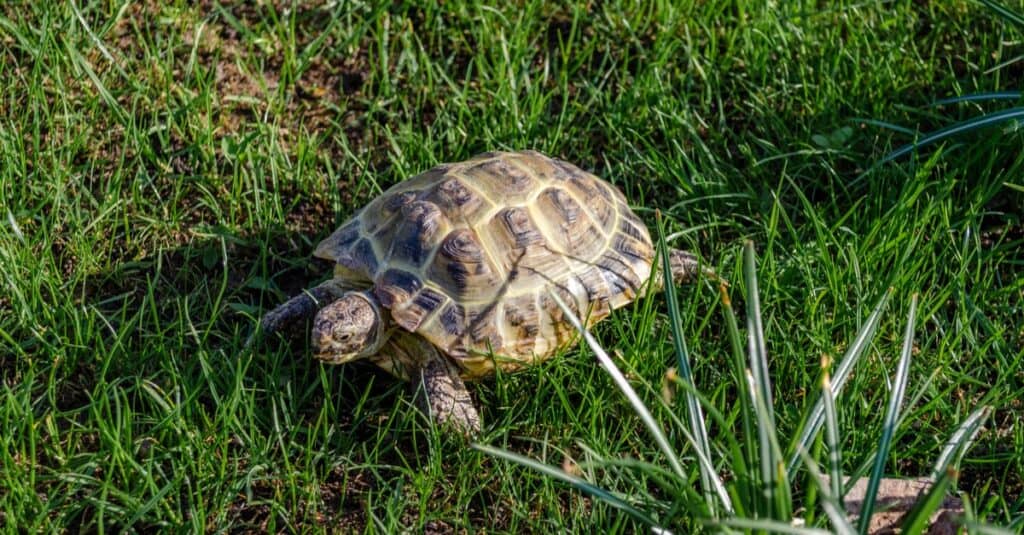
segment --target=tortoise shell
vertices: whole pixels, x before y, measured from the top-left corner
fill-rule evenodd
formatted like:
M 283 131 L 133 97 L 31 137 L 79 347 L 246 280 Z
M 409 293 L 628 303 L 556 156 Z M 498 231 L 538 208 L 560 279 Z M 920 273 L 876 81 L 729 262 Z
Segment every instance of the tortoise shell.
M 554 292 L 589 326 L 634 299 L 651 274 L 654 251 L 648 230 L 628 206 L 623 195 L 610 184 L 570 164 L 532 151 L 484 153 L 464 162 L 441 165 L 392 187 L 368 204 L 319 245 L 314 255 L 336 262 L 335 277 L 351 285 L 370 287 L 397 325 L 426 339 L 459 363 L 467 378 L 481 377 L 493 371 L 495 364 L 509 371 L 550 356 L 574 341 L 577 334 L 549 293 Z

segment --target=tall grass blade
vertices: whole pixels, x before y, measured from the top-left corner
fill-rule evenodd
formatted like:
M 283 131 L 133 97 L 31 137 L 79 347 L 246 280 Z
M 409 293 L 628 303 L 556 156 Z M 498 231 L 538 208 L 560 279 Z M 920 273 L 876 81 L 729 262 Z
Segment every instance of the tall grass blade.
M 744 446 L 741 457 L 737 459 L 737 464 L 742 470 L 742 474 L 739 469 L 736 474 L 738 478 L 746 477 L 747 468 L 757 464 L 753 409 L 754 403 L 748 389 L 742 387 L 746 381 L 746 359 L 735 313 L 732 307 L 732 303 L 726 286 L 723 284 L 719 286 L 726 323 L 726 328 L 733 354 L 733 372 L 735 384 L 740 386 L 737 390 L 739 397 L 739 406 L 741 414 L 743 429 L 742 435 Z M 759 504 L 754 495 L 746 495 L 746 503 Z M 738 492 L 751 490 L 750 485 L 741 485 Z M 755 514 L 762 511 L 754 510 Z
M 586 330 L 580 321 L 572 311 L 555 292 L 549 293 L 568 319 L 581 335 L 595 354 L 603 368 L 608 372 L 617 386 L 623 393 L 648 430 L 663 453 L 670 466 L 677 476 L 685 480 L 687 476 L 680 463 L 677 455 L 672 449 L 661 428 L 625 377 L 590 332 Z M 722 505 L 728 512 L 732 513 L 733 507 L 723 484 L 719 478 L 713 477 L 711 481 Z M 710 473 L 714 474 L 714 468 L 709 459 L 697 450 L 698 461 L 706 466 Z M 688 436 L 692 443 L 695 438 Z
M 950 138 L 977 130 L 1024 118 L 1024 107 L 1017 107 L 987 114 L 971 119 L 959 122 L 926 135 L 913 143 L 904 145 L 880 159 L 877 165 L 881 165 L 921 148 Z
M 830 490 L 832 496 L 836 497 L 841 507 L 843 506 L 842 478 L 841 467 L 841 452 L 839 442 L 839 430 L 837 413 L 832 393 L 827 365 L 823 363 L 824 373 L 822 383 L 822 399 L 824 400 L 826 429 L 826 443 L 829 450 L 829 460 Z
M 774 518 L 782 520 L 789 520 L 792 514 L 788 483 L 783 468 L 781 450 L 778 445 L 775 429 L 770 421 L 771 411 L 765 404 L 765 399 L 752 373 L 746 373 L 747 385 L 752 397 L 755 401 L 754 407 L 757 424 L 761 473 L 760 482 L 763 500 L 761 510 L 766 512 L 771 511 Z
M 964 95 L 942 99 L 933 102 L 929 105 L 933 107 L 969 102 L 980 102 L 994 100 L 1011 100 L 1016 101 L 1024 97 L 1024 93 L 1016 91 L 1003 91 L 1001 92 L 987 92 Z
M 1016 26 L 1020 29 L 1024 29 L 1024 15 L 1010 9 L 999 2 L 992 0 L 980 0 L 980 2 L 1008 22 Z
M 752 242 L 747 241 L 744 246 L 743 276 L 747 294 L 747 309 L 748 349 L 750 373 L 746 374 L 748 379 L 748 386 L 756 415 L 762 491 L 766 510 L 774 510 L 774 518 L 788 520 L 791 516 L 791 504 L 788 480 L 786 476 L 782 453 L 777 437 L 765 340 L 759 298 L 754 246 Z
M 946 471 L 938 478 L 934 482 L 923 496 L 918 497 L 916 502 L 907 513 L 903 520 L 901 533 L 925 533 L 931 517 L 942 505 L 947 492 L 954 482 L 956 477 L 955 471 Z
M 915 293 L 912 297 L 906 325 L 902 350 L 892 391 L 883 424 L 883 432 L 875 458 L 874 468 L 869 479 L 860 519 L 859 531 L 861 535 L 866 535 L 873 511 L 879 486 L 884 473 L 885 463 L 900 414 L 900 408 L 905 392 L 914 340 L 915 320 L 918 297 Z
M 869 118 L 858 117 L 851 119 L 854 123 L 874 126 L 901 133 L 908 136 L 916 136 L 919 132 L 909 128 L 885 121 Z
M 768 367 L 766 346 L 762 318 L 760 310 L 759 291 L 756 273 L 754 245 L 751 241 L 747 241 L 744 246 L 744 258 L 743 273 L 747 294 L 747 316 L 749 364 L 761 393 L 764 397 L 764 405 L 769 408 L 774 406 L 771 391 L 770 377 Z M 769 410 L 767 416 L 773 428 L 775 424 L 774 413 Z
M 833 535 L 830 531 L 817 528 L 809 528 L 795 525 L 783 522 L 763 519 L 753 519 L 734 517 L 712 522 L 708 522 L 708 525 L 723 528 L 733 528 L 745 530 L 757 530 L 762 532 L 773 533 L 801 535 Z
M 594 352 L 603 368 L 610 374 L 613 380 L 625 396 L 646 427 L 665 456 L 672 469 L 678 477 L 686 479 L 686 474 L 678 459 L 677 453 L 673 451 L 663 431 L 623 374 L 593 336 L 586 330 L 573 312 L 555 292 L 549 293 L 563 312 Z
M 821 492 L 823 500 L 819 502 L 830 520 L 836 533 L 842 535 L 856 535 L 856 530 L 849 521 L 842 503 L 842 494 L 834 494 L 835 485 L 834 481 L 825 481 L 825 477 L 818 468 L 815 462 L 807 452 L 801 449 L 798 453 L 813 482 Z
M 893 292 L 891 287 L 877 302 L 867 320 L 858 332 L 853 342 L 840 361 L 831 380 L 831 392 L 834 399 L 839 397 L 852 369 L 865 352 L 878 327 L 882 313 Z M 798 460 L 800 449 L 809 450 L 810 445 L 820 428 L 824 420 L 824 400 L 820 396 L 811 410 L 798 439 L 790 448 L 791 452 L 788 467 L 788 479 L 792 481 L 799 467 Z
M 470 446 L 484 453 L 516 463 L 568 484 L 581 491 L 602 500 L 612 506 L 629 514 L 638 520 L 665 534 L 671 533 L 658 525 L 657 521 L 652 518 L 644 512 L 634 507 L 610 491 L 594 485 L 580 478 L 567 473 L 563 470 L 505 450 L 481 444 L 475 443 Z
M 684 391 L 688 418 L 695 445 L 706 458 L 712 458 L 704 415 L 698 399 L 692 392 L 697 390 L 692 375 L 687 347 L 681 323 L 681 318 L 675 286 L 672 282 L 670 257 L 666 243 L 662 219 L 659 211 L 656 215 L 659 236 L 658 249 L 662 264 L 661 273 L 654 275 L 664 277 L 664 290 L 672 334 L 674 348 L 680 379 L 692 388 Z M 712 492 L 713 484 L 710 479 L 718 477 L 701 462 L 700 467 L 702 486 L 706 502 L 713 513 L 718 512 Z
M 932 471 L 931 478 L 936 481 L 940 475 L 946 472 L 949 466 L 959 461 L 960 457 L 968 450 L 980 431 L 982 425 L 994 409 L 990 406 L 982 406 L 971 413 L 952 435 L 940 454 Z

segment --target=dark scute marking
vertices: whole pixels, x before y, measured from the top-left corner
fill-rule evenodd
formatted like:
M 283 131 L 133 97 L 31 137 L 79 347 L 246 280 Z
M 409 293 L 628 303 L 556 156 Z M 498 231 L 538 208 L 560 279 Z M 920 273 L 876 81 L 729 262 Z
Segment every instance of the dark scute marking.
M 639 289 L 641 283 L 633 272 L 630 266 L 619 259 L 606 254 L 599 259 L 597 263 L 602 270 L 606 280 L 611 284 L 615 286 L 616 293 L 623 291 L 623 283 L 631 290 L 635 292 Z
M 440 322 L 446 333 L 457 338 L 461 338 L 465 332 L 465 310 L 463 306 L 453 302 L 448 305 L 441 313 Z
M 607 300 L 606 296 L 601 295 L 600 289 L 594 286 L 593 281 L 589 281 L 577 275 L 577 279 L 586 292 L 588 301 L 592 303 L 601 300 Z
M 406 301 L 421 288 L 421 281 L 414 275 L 405 271 L 392 268 L 386 271 L 378 282 L 376 292 L 377 297 L 383 306 L 390 308 L 397 302 L 402 302 Z
M 407 191 L 394 194 L 384 199 L 382 205 L 382 210 L 387 214 L 394 213 L 415 200 L 416 196 L 416 192 Z
M 467 169 L 466 174 L 471 177 L 490 182 L 502 189 L 507 193 L 519 193 L 529 190 L 533 185 L 533 178 L 523 170 L 501 159 L 493 159 L 484 161 Z
M 402 211 L 403 221 L 400 228 L 394 235 L 392 250 L 392 258 L 404 259 L 417 266 L 422 265 L 430 251 L 429 245 L 440 224 L 440 212 L 433 203 L 418 201 L 403 206 Z
M 612 288 L 613 294 L 617 295 L 631 290 L 631 286 L 624 279 L 613 272 L 603 270 L 603 276 Z
M 621 218 L 619 225 L 619 230 L 623 233 L 641 242 L 647 242 L 648 238 L 638 225 L 638 221 L 627 216 L 628 211 L 623 212 L 624 217 Z
M 445 298 L 443 294 L 429 288 L 425 288 L 414 298 L 414 304 L 424 311 L 424 315 L 428 315 L 438 308 Z
M 460 293 L 468 287 L 468 277 L 469 273 L 465 264 L 454 262 L 447 264 L 447 271 L 449 276 L 456 288 Z
M 571 188 L 575 190 L 582 198 L 585 204 L 593 210 L 603 226 L 607 225 L 607 218 L 615 206 L 611 191 L 615 188 L 595 176 L 585 172 L 573 165 L 560 160 L 555 160 L 556 165 L 554 178 L 564 182 L 568 182 Z
M 352 261 L 351 265 L 347 266 L 353 269 L 365 269 L 367 274 L 371 275 L 375 274 L 378 268 L 379 264 L 375 254 L 371 243 L 364 238 L 358 241 L 355 246 L 351 248 L 350 256 Z
M 576 297 L 566 288 L 560 284 L 556 284 L 545 289 L 541 296 L 541 305 L 543 309 L 548 311 L 552 318 L 558 321 L 562 321 L 564 315 L 561 308 L 548 293 L 548 289 L 554 290 L 575 316 L 579 318 L 580 316 L 578 303 Z
M 452 206 L 460 207 L 465 205 L 476 198 L 476 195 L 457 178 L 450 178 L 440 183 L 437 187 L 440 198 L 445 200 Z
M 614 250 L 624 255 L 625 259 L 634 259 L 641 262 L 650 262 L 653 256 L 653 252 L 651 248 L 644 243 L 627 237 L 622 235 L 617 235 L 614 239 L 612 246 Z
M 486 273 L 487 269 L 483 261 L 482 247 L 477 241 L 472 231 L 468 229 L 460 229 L 450 233 L 441 244 L 440 254 L 449 261 L 445 263 L 445 268 L 450 278 L 455 285 L 457 290 L 465 290 L 469 283 L 469 276 L 473 274 L 478 275 Z
M 334 246 L 341 248 L 348 247 L 358 239 L 360 235 L 359 231 L 360 225 L 359 220 L 353 220 L 337 231 L 334 237 Z
M 552 161 L 557 170 L 556 177 L 563 180 L 567 179 L 584 177 L 584 173 L 580 168 L 575 165 L 560 159 L 552 159 Z
M 506 208 L 497 214 L 508 231 L 515 241 L 515 248 L 525 248 L 531 245 L 539 244 L 543 243 L 543 238 L 531 220 L 528 213 L 524 209 L 517 207 L 512 208 Z
M 532 341 L 539 333 L 538 317 L 535 303 L 531 299 L 520 302 L 509 302 L 505 304 L 505 318 L 509 325 L 519 330 L 520 340 L 525 341 Z
M 495 306 L 490 306 L 482 310 L 471 313 L 469 318 L 470 332 L 473 343 L 489 350 L 498 351 L 501 346 L 501 338 L 497 330 L 495 323 Z
M 570 226 L 574 225 L 579 215 L 581 209 L 578 203 L 567 193 L 561 189 L 555 188 L 548 188 L 542 194 L 558 212 L 559 219 Z
M 483 257 L 482 247 L 476 239 L 473 232 L 468 229 L 458 229 L 448 234 L 442 243 L 440 253 L 447 258 L 457 262 L 461 262 L 478 263 L 482 261 Z
M 432 314 L 445 301 L 445 296 L 429 288 L 425 287 L 414 297 L 408 307 L 392 309 L 392 318 L 398 325 L 411 332 L 415 332 L 420 326 L 426 317 Z

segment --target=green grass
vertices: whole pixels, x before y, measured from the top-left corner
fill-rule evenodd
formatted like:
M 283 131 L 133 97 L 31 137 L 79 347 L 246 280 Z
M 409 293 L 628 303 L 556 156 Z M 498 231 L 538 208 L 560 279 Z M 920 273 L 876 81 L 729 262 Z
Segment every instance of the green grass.
M 870 467 L 900 350 L 911 294 L 920 294 L 905 426 L 893 436 L 887 474 L 925 474 L 960 421 L 982 404 L 995 407 L 989 423 L 963 461 L 958 484 L 980 517 L 1004 526 L 1024 511 L 1024 371 L 1024 209 L 1022 134 L 1011 128 L 979 130 L 874 168 L 891 151 L 915 139 L 867 119 L 925 133 L 1014 104 L 996 101 L 928 107 L 941 97 L 1019 89 L 1023 32 L 974 2 L 836 2 L 832 8 L 746 2 L 541 4 L 499 10 L 481 5 L 334 2 L 308 7 L 284 1 L 246 8 L 178 0 L 159 7 L 117 2 L 7 2 L 0 9 L 0 526 L 9 531 L 145 530 L 410 531 L 489 528 L 506 532 L 641 528 L 631 517 L 545 477 L 428 431 L 406 387 L 367 367 L 324 368 L 310 360 L 304 339 L 241 351 L 258 314 L 328 275 L 330 267 L 309 259 L 316 242 L 381 189 L 442 161 L 460 160 L 485 150 L 534 148 L 574 162 L 616 183 L 652 226 L 659 208 L 677 245 L 698 251 L 726 277 L 739 276 L 744 239 L 758 247 L 758 275 L 777 426 L 790 437 L 816 395 L 822 355 L 838 358 L 888 287 L 894 294 L 878 336 L 837 401 L 845 472 Z M 487 428 L 481 440 L 558 466 L 595 456 L 655 460 L 660 455 L 638 419 L 587 350 L 581 349 L 525 372 L 475 386 Z M 594 331 L 649 400 L 675 357 L 665 300 L 659 296 L 622 311 Z M 697 387 L 714 402 L 736 399 L 721 303 L 713 286 L 681 288 L 680 313 Z M 581 464 L 586 479 L 626 494 L 651 492 L 645 479 Z M 695 482 L 700 469 L 680 436 L 671 436 Z

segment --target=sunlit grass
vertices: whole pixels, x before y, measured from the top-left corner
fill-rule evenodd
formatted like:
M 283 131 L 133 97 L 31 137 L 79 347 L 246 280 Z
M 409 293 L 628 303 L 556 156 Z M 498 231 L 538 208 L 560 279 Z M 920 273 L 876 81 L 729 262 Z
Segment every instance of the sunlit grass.
M 617 184 L 656 235 L 659 209 L 669 245 L 693 250 L 718 273 L 741 273 L 746 240 L 758 249 L 757 283 L 770 383 L 754 382 L 771 407 L 790 484 L 802 461 L 787 438 L 815 435 L 827 417 L 806 418 L 821 390 L 821 358 L 831 361 L 844 474 L 869 474 L 896 365 L 909 295 L 919 294 L 903 424 L 894 431 L 887 468 L 903 475 L 929 474 L 948 453 L 946 438 L 979 407 L 992 406 L 987 423 L 961 461 L 955 488 L 969 497 L 976 518 L 1007 526 L 1024 508 L 1022 410 L 1022 181 L 1021 133 L 1006 123 L 920 147 L 923 133 L 1014 106 L 1009 100 L 973 101 L 965 96 L 1016 92 L 1020 32 L 1013 23 L 974 2 L 838 2 L 822 9 L 790 3 L 698 2 L 525 4 L 501 9 L 477 3 L 171 2 L 7 2 L 0 6 L 0 371 L 0 526 L 21 531 L 172 530 L 360 531 L 447 530 L 632 532 L 641 522 L 552 480 L 472 449 L 460 438 L 430 432 L 405 386 L 365 366 L 323 367 L 309 359 L 305 336 L 248 351 L 242 348 L 257 315 L 330 272 L 309 256 L 317 241 L 383 188 L 434 165 L 493 149 L 538 149 L 576 163 Z M 753 406 L 741 374 L 746 362 L 745 314 L 731 317 L 715 286 L 704 282 L 621 309 L 592 332 L 660 423 L 687 416 L 652 390 L 676 366 L 675 393 L 702 401 L 716 474 L 750 480 L 762 472 L 755 423 L 738 406 Z M 530 370 L 473 386 L 485 420 L 483 442 L 556 466 L 576 466 L 579 478 L 616 493 L 667 503 L 650 478 L 679 481 L 677 474 L 592 469 L 592 460 L 654 459 L 662 450 L 585 347 Z M 727 512 L 682 433 L 690 424 L 666 432 L 684 470 L 686 505 Z M 727 497 L 746 516 L 759 498 L 744 491 Z M 919 149 L 879 166 L 872 165 L 916 138 Z M 856 349 L 862 360 L 841 382 L 844 357 Z M 877 337 L 859 346 L 857 332 L 874 320 Z M 692 528 L 682 509 L 656 512 Z M 690 377 L 677 361 L 684 335 Z M 889 294 L 889 312 L 875 318 L 875 306 Z M 962 97 L 937 109 L 936 99 Z

